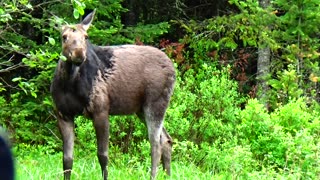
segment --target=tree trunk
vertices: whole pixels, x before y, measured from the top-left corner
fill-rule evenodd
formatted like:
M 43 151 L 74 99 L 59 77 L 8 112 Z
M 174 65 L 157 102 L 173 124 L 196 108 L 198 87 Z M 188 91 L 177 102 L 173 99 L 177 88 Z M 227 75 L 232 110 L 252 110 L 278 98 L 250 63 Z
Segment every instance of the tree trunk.
M 270 58 L 271 56 L 270 47 L 263 43 L 258 46 L 260 46 L 258 52 L 257 72 L 257 76 L 258 92 L 258 99 L 262 102 L 263 102 L 266 108 L 268 107 L 268 100 L 267 96 L 268 86 L 266 78 L 270 71 L 269 66 L 270 68 Z M 265 9 L 266 8 L 270 5 L 270 0 L 259 0 L 259 3 L 261 7 Z
M 257 72 L 257 80 L 259 89 L 258 98 L 260 100 L 266 105 L 267 105 L 267 94 L 268 86 L 266 80 L 266 78 L 270 71 L 269 69 L 270 65 L 270 49 L 269 47 L 265 47 L 263 48 L 259 48 L 258 53 Z

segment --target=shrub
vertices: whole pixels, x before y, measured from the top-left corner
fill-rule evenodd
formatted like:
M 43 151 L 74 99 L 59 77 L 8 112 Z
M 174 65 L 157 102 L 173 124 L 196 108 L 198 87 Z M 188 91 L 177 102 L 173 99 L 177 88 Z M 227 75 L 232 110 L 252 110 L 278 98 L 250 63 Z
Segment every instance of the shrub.
M 286 175 L 290 175 L 292 173 L 299 175 L 298 177 L 308 177 L 312 179 L 316 178 L 319 171 L 318 165 L 319 139 L 319 122 L 318 113 L 307 108 L 306 103 L 303 98 L 292 100 L 287 104 L 279 107 L 273 112 L 268 114 L 264 106 L 255 99 L 250 99 L 246 107 L 240 114 L 241 122 L 237 127 L 238 138 L 240 143 L 244 146 L 249 145 L 255 160 L 259 161 L 260 167 L 262 171 L 266 171 L 271 173 L 280 172 Z
M 271 115 L 272 117 L 272 121 L 276 124 L 283 126 L 285 131 L 290 133 L 293 135 L 298 131 L 303 129 L 307 127 L 309 123 L 313 121 L 317 116 L 308 112 L 309 111 L 304 98 L 300 98 L 296 100 L 291 100 L 286 104 L 277 108 Z
M 250 145 L 253 156 L 258 160 L 262 162 L 267 165 L 274 165 L 282 167 L 285 165 L 285 157 L 286 145 L 283 141 L 285 136 L 281 126 L 275 124 L 271 121 L 270 116 L 267 112 L 263 104 L 259 103 L 256 99 L 250 99 L 247 104 L 245 109 L 240 113 L 241 122 L 236 129 L 238 129 L 239 141 L 244 144 Z
M 229 78 L 228 69 L 217 70 L 212 67 L 204 64 L 202 67 L 196 70 L 190 69 L 181 78 L 178 78 L 175 90 L 167 114 L 168 131 L 172 133 L 173 137 L 182 140 L 188 139 L 198 144 L 201 142 L 207 142 L 212 143 L 218 139 L 222 139 L 226 141 L 234 136 L 235 130 L 234 128 L 238 121 L 237 115 L 240 111 L 240 105 L 243 101 L 238 92 L 237 91 L 237 84 Z
M 285 170 L 291 173 L 295 173 L 300 175 L 300 178 L 318 179 L 319 177 L 320 170 L 319 166 L 318 166 L 320 162 L 319 157 L 319 152 L 320 148 L 319 137 L 316 136 L 310 133 L 309 129 L 303 129 L 296 132 L 294 136 L 288 135 L 287 142 L 288 149 L 286 153 L 286 166 Z

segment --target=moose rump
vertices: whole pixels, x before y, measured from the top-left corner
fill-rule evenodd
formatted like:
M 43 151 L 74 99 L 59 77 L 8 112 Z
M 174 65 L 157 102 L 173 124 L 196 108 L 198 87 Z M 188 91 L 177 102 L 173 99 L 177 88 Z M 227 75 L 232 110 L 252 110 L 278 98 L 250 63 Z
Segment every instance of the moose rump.
M 59 60 L 55 73 L 51 87 L 51 91 L 56 110 L 59 129 L 61 133 L 63 142 L 63 166 L 65 179 L 70 179 L 73 161 L 74 136 L 74 120 L 75 116 L 83 114 L 92 119 L 96 134 L 97 142 L 97 152 L 99 161 L 102 171 L 103 178 L 107 179 L 108 174 L 107 170 L 108 158 L 109 126 L 108 115 L 116 115 L 137 114 L 146 124 L 148 131 L 148 135 L 151 146 L 151 178 L 155 177 L 158 164 L 162 158 L 164 170 L 170 175 L 170 167 L 172 143 L 172 139 L 163 126 L 163 119 L 172 94 L 175 81 L 175 72 L 172 61 L 161 51 L 153 47 L 147 46 L 126 45 L 116 46 L 95 46 L 90 43 L 86 32 L 92 21 L 95 12 L 90 14 L 79 24 L 71 26 L 64 26 L 62 29 L 62 52 L 67 57 L 66 61 Z

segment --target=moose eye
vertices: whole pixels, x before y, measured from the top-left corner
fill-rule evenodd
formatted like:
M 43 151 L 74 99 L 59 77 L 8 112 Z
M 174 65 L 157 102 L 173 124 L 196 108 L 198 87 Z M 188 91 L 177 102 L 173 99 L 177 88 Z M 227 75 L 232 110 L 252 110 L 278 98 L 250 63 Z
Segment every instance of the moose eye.
M 67 40 L 67 35 L 63 35 L 62 38 L 64 42 Z

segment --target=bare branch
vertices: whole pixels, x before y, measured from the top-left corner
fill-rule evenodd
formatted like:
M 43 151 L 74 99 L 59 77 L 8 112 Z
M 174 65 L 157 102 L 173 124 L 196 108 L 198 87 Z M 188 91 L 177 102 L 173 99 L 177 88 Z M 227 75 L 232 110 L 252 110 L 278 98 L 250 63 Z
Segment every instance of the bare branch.
M 21 89 L 11 85 L 5 81 L 1 76 L 0 79 L 3 83 L 4 81 L 4 84 L 8 87 L 12 88 L 13 89 L 21 90 Z
M 42 5 L 53 4 L 59 2 L 63 3 L 62 0 L 53 0 L 51 1 L 46 1 L 42 3 L 36 4 L 38 5 L 33 6 L 34 8 L 44 6 Z
M 19 63 L 11 66 L 10 66 L 4 69 L 0 69 L 0 73 L 2 73 L 9 72 L 13 70 L 24 66 L 22 62 Z
M 52 130 L 47 127 L 46 127 L 51 133 L 55 138 L 56 136 L 56 139 L 60 140 L 60 139 Z
M 17 64 L 11 65 L 11 66 L 9 65 L 11 61 L 12 61 L 15 56 L 16 55 L 12 55 L 9 60 L 2 62 L 0 62 L 0 67 L 3 66 L 8 66 L 7 68 L 1 69 L 0 68 L 0 73 L 8 72 L 13 70 L 24 66 L 22 62 L 21 62 Z

